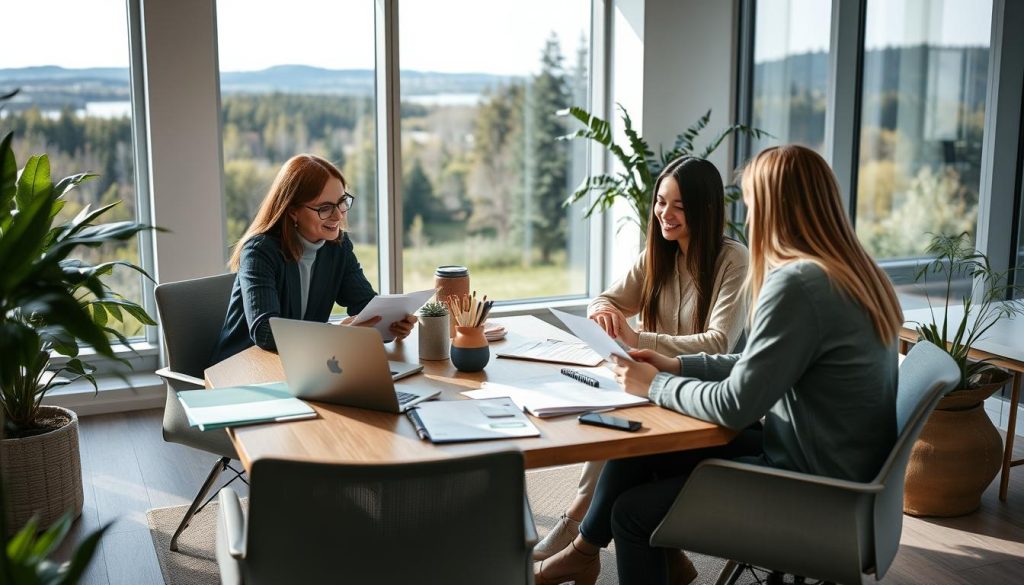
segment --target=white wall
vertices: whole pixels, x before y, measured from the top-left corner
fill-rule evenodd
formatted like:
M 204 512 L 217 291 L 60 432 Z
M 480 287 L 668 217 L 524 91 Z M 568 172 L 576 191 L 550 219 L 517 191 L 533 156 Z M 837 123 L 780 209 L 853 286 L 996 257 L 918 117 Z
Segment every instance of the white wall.
M 736 42 L 738 11 L 736 0 L 618 0 L 615 4 L 612 91 L 611 103 L 621 102 L 630 113 L 634 123 L 656 154 L 660 145 L 670 147 L 676 137 L 709 109 L 713 109 L 711 123 L 696 144 L 701 147 L 727 126 L 733 123 L 736 68 Z M 612 282 L 626 271 L 637 255 L 639 238 L 636 230 L 623 229 L 616 237 L 609 277 Z M 731 177 L 733 145 L 730 141 L 722 144 L 711 159 L 727 179 Z M 617 208 L 616 221 L 626 211 Z
M 221 183 L 221 156 L 219 132 L 219 92 L 214 3 L 208 0 L 143 0 L 146 102 L 149 115 L 150 183 L 153 205 L 152 223 L 171 231 L 157 234 L 155 248 L 156 268 L 154 277 L 160 282 L 169 282 L 224 272 L 224 216 Z

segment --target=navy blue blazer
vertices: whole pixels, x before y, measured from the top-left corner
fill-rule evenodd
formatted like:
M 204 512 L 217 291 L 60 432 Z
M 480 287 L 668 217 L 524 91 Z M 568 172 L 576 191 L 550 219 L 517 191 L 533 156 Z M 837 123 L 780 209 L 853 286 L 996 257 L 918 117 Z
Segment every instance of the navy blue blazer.
M 301 314 L 301 287 L 297 261 L 286 260 L 278 236 L 270 234 L 262 234 L 250 238 L 244 245 L 227 312 L 218 343 L 210 361 L 211 365 L 254 345 L 276 352 L 276 345 L 270 328 L 269 319 L 275 317 L 321 322 L 327 322 L 336 303 L 347 308 L 349 315 L 358 314 L 377 293 L 368 282 L 354 253 L 352 243 L 347 234 L 338 242 L 328 242 L 319 249 L 312 268 L 305 314 Z

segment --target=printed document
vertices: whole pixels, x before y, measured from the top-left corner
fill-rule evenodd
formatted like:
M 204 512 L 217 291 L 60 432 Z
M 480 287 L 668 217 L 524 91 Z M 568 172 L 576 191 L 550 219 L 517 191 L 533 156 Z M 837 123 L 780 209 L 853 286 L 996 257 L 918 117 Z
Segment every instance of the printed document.
M 390 324 L 404 319 L 406 315 L 415 314 L 435 293 L 433 289 L 403 294 L 385 295 L 374 296 L 352 323 L 354 325 L 368 320 L 380 315 L 382 319 L 374 327 L 381 335 L 385 342 L 393 341 L 394 337 L 390 330 Z
M 611 338 L 598 324 L 590 319 L 573 315 L 554 309 L 549 309 L 573 334 L 589 346 L 599 355 L 605 359 L 612 355 L 628 361 L 634 361 L 627 353 L 624 345 Z
M 477 399 L 507 396 L 520 408 L 537 417 L 547 417 L 586 412 L 593 410 L 636 406 L 648 403 L 647 399 L 627 393 L 616 383 L 607 369 L 599 367 L 581 370 L 588 375 L 598 380 L 600 388 L 596 388 L 559 374 L 554 374 L 525 379 L 518 382 L 515 386 L 490 382 L 485 382 L 480 389 L 461 392 L 466 396 Z

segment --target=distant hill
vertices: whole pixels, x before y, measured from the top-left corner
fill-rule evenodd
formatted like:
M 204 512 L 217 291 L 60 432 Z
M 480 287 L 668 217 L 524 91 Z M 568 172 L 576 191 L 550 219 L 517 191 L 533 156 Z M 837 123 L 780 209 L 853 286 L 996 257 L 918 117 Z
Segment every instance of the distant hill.
M 372 95 L 375 85 L 374 71 L 370 70 L 337 70 L 298 65 L 284 65 L 251 72 L 227 72 L 222 75 L 222 89 L 226 92 L 256 92 L 277 91 L 299 93 L 323 93 L 366 96 Z M 129 73 L 127 68 L 98 68 L 70 69 L 54 66 L 0 69 L 0 89 L 21 87 L 25 93 L 37 94 L 57 90 L 65 94 L 86 93 L 84 101 L 118 99 L 117 94 L 127 95 Z M 476 94 L 502 83 L 506 83 L 517 78 L 481 73 L 450 73 L 415 71 L 402 71 L 401 77 L 403 95 Z M 124 93 L 114 90 L 122 88 Z

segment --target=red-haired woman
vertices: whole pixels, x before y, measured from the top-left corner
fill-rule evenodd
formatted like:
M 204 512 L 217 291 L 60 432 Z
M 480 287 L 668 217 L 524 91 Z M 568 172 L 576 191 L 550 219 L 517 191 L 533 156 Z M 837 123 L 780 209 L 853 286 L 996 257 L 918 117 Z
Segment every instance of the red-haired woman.
M 250 226 L 235 247 L 229 265 L 237 274 L 220 338 L 210 363 L 215 363 L 254 345 L 270 350 L 277 350 L 268 319 L 275 317 L 327 322 L 335 303 L 347 308 L 349 315 L 357 315 L 376 294 L 367 280 L 353 251 L 353 244 L 345 232 L 347 213 L 354 200 L 340 171 L 328 161 L 315 155 L 303 154 L 291 158 L 281 168 Z M 403 338 L 411 332 L 416 318 L 412 315 L 389 325 L 396 338 Z M 359 324 L 373 325 L 379 317 Z

